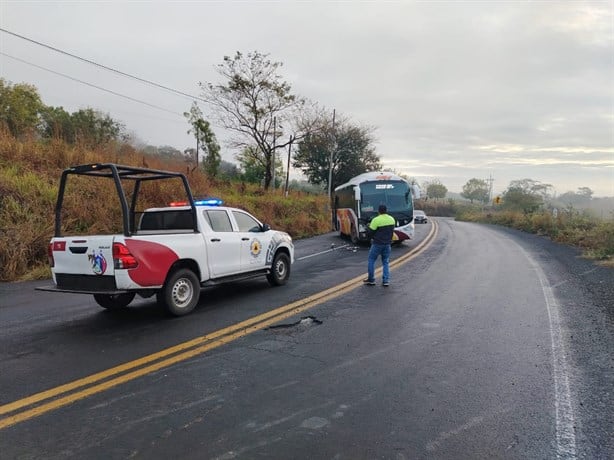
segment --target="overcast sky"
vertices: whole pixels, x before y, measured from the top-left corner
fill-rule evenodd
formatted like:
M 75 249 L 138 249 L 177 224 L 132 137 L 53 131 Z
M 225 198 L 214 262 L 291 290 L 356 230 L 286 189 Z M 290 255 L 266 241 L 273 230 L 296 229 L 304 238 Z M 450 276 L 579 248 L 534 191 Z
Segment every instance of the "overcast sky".
M 281 73 L 294 92 L 344 116 L 356 123 L 375 127 L 376 149 L 385 166 L 423 181 L 438 179 L 451 191 L 459 193 L 470 178 L 494 179 L 494 192 L 504 191 L 511 180 L 528 178 L 553 185 L 558 194 L 589 186 L 597 196 L 614 196 L 614 7 L 612 1 L 453 1 L 413 2 L 253 1 L 129 2 L 77 1 L 73 2 L 0 0 L 0 28 L 118 70 L 198 97 L 198 82 L 223 83 L 215 69 L 226 55 L 258 51 L 283 64 Z M 104 70 L 0 31 L 0 76 L 12 82 L 36 85 L 45 105 L 60 106 L 71 112 L 87 106 L 106 112 L 151 145 L 170 145 L 182 150 L 195 144 L 182 113 L 190 109 L 191 99 Z M 40 67 L 152 104 L 155 108 L 96 89 Z M 223 159 L 233 162 L 235 152 L 223 146 Z M 228 136 L 219 128 L 214 129 L 220 140 Z M 207 118 L 207 106 L 200 106 Z

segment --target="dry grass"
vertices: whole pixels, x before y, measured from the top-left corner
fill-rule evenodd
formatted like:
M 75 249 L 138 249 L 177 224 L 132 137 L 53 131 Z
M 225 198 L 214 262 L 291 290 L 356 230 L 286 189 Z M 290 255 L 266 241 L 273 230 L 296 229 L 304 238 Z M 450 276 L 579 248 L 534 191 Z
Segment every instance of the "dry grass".
M 278 192 L 265 192 L 255 185 L 210 179 L 199 171 L 189 172 L 186 164 L 147 156 L 126 145 L 112 145 L 93 151 L 70 145 L 56 140 L 43 144 L 34 140 L 17 140 L 5 132 L 0 132 L 0 281 L 47 278 L 50 274 L 47 264 L 47 245 L 53 233 L 55 204 L 61 171 L 73 165 L 106 162 L 187 173 L 192 192 L 195 197 L 214 196 L 221 197 L 227 205 L 245 209 L 275 228 L 287 231 L 296 239 L 329 232 L 329 218 L 326 212 L 327 197 L 293 192 L 287 197 Z M 68 232 L 92 234 L 118 232 L 121 228 L 121 213 L 115 191 L 111 183 L 101 185 L 101 181 L 88 181 L 76 176 L 67 188 L 64 204 L 66 218 L 63 222 L 63 229 Z M 143 189 L 144 204 L 174 201 L 176 188 L 164 181 Z

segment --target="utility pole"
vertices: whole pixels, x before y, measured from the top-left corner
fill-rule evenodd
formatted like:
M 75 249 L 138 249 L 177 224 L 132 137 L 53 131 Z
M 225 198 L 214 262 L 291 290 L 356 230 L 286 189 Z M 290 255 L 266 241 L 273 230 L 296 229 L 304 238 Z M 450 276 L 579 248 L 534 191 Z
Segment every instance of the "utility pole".
M 200 127 L 198 123 L 197 121 L 196 126 L 196 159 L 195 157 L 196 163 L 192 171 L 192 172 L 198 168 L 199 164 L 199 156 L 200 136 Z
M 272 170 L 271 177 L 272 175 L 272 186 L 274 191 L 275 189 L 275 154 L 276 132 L 276 117 L 274 117 L 273 122 L 273 145 L 271 154 Z
M 336 113 L 336 109 L 333 110 L 332 129 L 332 138 L 329 161 L 328 189 L 329 207 L 331 211 L 331 229 L 335 229 L 335 217 L 333 214 L 334 207 L 332 203 L 332 175 L 334 156 L 336 149 L 335 117 Z
M 286 198 L 288 196 L 289 180 L 289 174 L 291 155 L 292 144 L 294 140 L 294 135 L 291 135 L 290 138 L 288 146 L 288 151 L 287 168 L 286 175 L 285 190 L 285 194 Z
M 332 175 L 334 155 L 336 148 L 335 120 L 336 109 L 333 110 L 332 129 L 332 138 L 329 160 L 329 164 L 328 187 L 328 196 L 330 201 L 332 194 Z
M 489 174 L 489 178 L 485 181 L 489 184 L 488 201 L 490 204 L 492 201 L 492 192 L 494 179 L 492 176 L 492 174 Z

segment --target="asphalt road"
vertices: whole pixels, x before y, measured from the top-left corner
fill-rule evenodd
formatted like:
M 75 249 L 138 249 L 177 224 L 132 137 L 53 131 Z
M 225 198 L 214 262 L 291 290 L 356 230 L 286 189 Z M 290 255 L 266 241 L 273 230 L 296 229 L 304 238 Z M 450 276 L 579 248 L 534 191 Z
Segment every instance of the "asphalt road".
M 123 312 L 105 312 L 87 296 L 34 291 L 41 282 L 0 284 L 0 455 L 1 459 L 118 458 L 168 459 L 334 458 L 339 459 L 614 458 L 614 269 L 602 268 L 580 257 L 575 250 L 538 237 L 496 227 L 437 219 L 435 223 L 417 226 L 416 239 L 393 249 L 393 259 L 410 259 L 392 271 L 391 287 L 363 286 L 359 281 L 366 271 L 367 247 L 353 248 L 333 234 L 296 242 L 296 260 L 289 285 L 272 289 L 264 279 L 204 289 L 197 310 L 184 318 L 168 318 L 151 299 L 142 299 Z

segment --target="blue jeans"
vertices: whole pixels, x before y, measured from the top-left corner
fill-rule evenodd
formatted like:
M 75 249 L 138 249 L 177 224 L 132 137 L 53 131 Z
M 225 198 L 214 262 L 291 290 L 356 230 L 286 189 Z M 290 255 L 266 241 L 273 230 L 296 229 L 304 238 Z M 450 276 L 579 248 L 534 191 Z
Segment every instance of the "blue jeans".
M 389 282 L 389 261 L 391 249 L 391 245 L 389 244 L 381 245 L 383 244 L 372 244 L 369 251 L 368 260 L 368 280 L 375 281 L 374 275 L 375 267 L 375 263 L 380 255 L 382 259 L 383 272 L 382 277 L 382 282 L 385 283 Z

